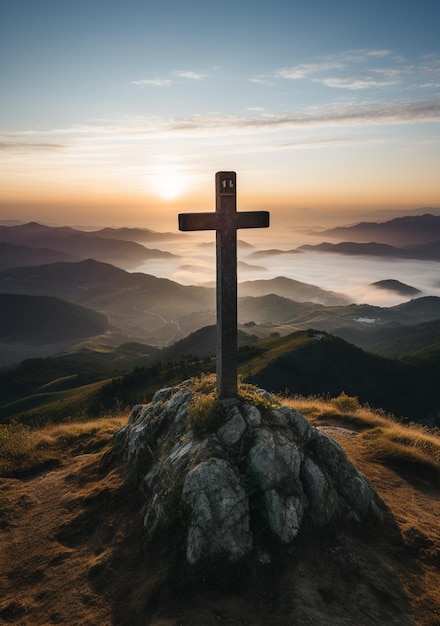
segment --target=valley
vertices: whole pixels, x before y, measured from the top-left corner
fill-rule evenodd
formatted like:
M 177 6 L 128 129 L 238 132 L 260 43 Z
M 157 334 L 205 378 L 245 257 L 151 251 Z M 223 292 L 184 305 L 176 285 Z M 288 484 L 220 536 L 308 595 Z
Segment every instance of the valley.
M 142 244 L 160 246 L 165 257 L 177 260 L 189 243 L 185 235 L 179 249 L 179 235 L 140 229 L 103 229 L 91 232 L 32 224 L 0 227 L 4 269 L 0 273 L 2 317 L 0 376 L 6 390 L 2 396 L 1 420 L 38 421 L 46 406 L 48 415 L 60 417 L 86 409 L 96 414 L 114 400 L 125 408 L 186 372 L 189 376 L 215 370 L 215 288 L 210 284 L 183 284 L 170 279 L 138 271 L 127 271 L 127 253 L 140 248 L 151 254 Z M 439 422 L 440 401 L 436 382 L 440 367 L 440 299 L 434 286 L 430 293 L 394 278 L 365 282 L 368 289 L 400 297 L 399 303 L 388 306 L 351 302 L 348 294 L 280 275 L 275 277 L 240 280 L 238 288 L 239 359 L 241 379 L 279 393 L 331 396 L 344 392 L 359 397 L 360 401 L 409 419 L 432 425 Z M 361 224 L 352 230 L 337 229 L 323 234 L 334 237 L 355 233 L 359 245 L 375 231 L 381 246 L 402 243 L 408 251 L 410 231 L 418 245 L 436 245 L 438 218 L 426 215 L 373 225 Z M 259 261 L 282 254 L 281 250 L 257 250 L 254 244 L 239 242 L 241 259 L 259 257 Z M 212 259 L 213 245 L 203 241 L 196 245 L 202 259 Z M 285 258 L 298 258 L 304 254 L 300 248 L 283 252 Z M 142 391 L 142 376 L 132 374 L 133 368 L 141 368 L 146 381 Z M 101 239 L 92 258 L 80 258 L 92 250 L 97 239 Z M 112 264 L 104 260 L 108 243 L 112 250 Z M 393 272 L 393 265 L 382 259 L 386 271 Z M 137 262 L 136 251 L 129 264 Z M 349 253 L 357 257 L 357 249 Z

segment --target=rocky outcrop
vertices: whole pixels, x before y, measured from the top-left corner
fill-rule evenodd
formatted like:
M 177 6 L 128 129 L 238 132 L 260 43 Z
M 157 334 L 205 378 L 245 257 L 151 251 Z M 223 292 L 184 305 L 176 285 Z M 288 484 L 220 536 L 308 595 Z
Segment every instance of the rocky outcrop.
M 209 412 L 219 414 L 219 405 L 213 395 L 202 405 L 206 414 L 191 419 L 192 409 L 202 396 L 190 380 L 179 385 L 157 391 L 149 405 L 138 405 L 133 408 L 127 425 L 115 434 L 115 441 L 124 448 L 130 465 L 140 477 L 140 487 L 146 499 L 144 525 L 151 534 L 160 526 L 172 524 L 177 515 L 185 527 L 187 561 L 193 565 L 205 557 L 222 556 L 231 561 L 237 561 L 257 549 L 261 554 L 261 534 L 257 537 L 252 529 L 264 527 L 281 543 L 291 544 L 305 525 L 320 528 L 341 519 L 358 523 L 369 515 L 380 520 L 379 510 L 383 505 L 368 481 L 355 468 L 339 445 L 327 435 L 313 426 L 296 409 L 277 405 L 265 390 L 253 391 L 251 402 L 245 398 L 230 407 L 220 407 L 220 417 L 209 419 Z

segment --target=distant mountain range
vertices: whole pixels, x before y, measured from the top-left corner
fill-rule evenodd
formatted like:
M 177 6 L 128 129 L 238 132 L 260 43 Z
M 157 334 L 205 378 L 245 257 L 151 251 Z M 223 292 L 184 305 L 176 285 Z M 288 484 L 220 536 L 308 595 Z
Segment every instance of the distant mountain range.
M 121 341 L 136 341 L 156 346 L 167 347 L 198 329 L 215 323 L 215 289 L 185 285 L 141 273 L 130 273 L 111 265 L 92 260 L 16 268 L 0 272 L 0 293 L 56 297 L 103 314 L 117 331 Z M 259 294 L 263 295 L 240 295 L 238 303 L 238 319 L 242 329 L 260 337 L 268 336 L 277 333 L 284 335 L 296 330 L 314 328 L 345 336 L 349 333 L 355 344 L 357 332 L 361 338 L 373 330 L 388 325 L 413 325 L 440 318 L 440 298 L 424 297 L 396 307 L 386 308 L 366 305 L 340 304 L 346 302 L 343 297 L 300 282 L 279 277 L 271 280 L 247 281 L 240 286 L 240 293 Z M 386 288 L 397 288 L 395 284 L 385 281 Z
M 143 243 L 152 243 L 177 239 L 181 239 L 182 234 L 166 232 L 165 233 L 153 231 L 145 228 L 111 228 L 107 227 L 96 231 L 91 231 L 87 234 L 92 237 L 98 237 L 138 242 Z
M 300 246 L 298 249 L 304 251 L 329 252 L 353 256 L 358 255 L 404 259 L 425 260 L 440 261 L 440 240 L 420 245 L 414 245 L 410 246 L 407 244 L 405 248 L 400 248 L 383 243 L 362 243 L 346 242 L 335 244 L 325 242 L 315 245 L 308 244 Z
M 334 228 L 320 232 L 318 236 L 336 238 L 340 240 L 354 242 L 372 242 L 388 244 L 399 247 L 420 245 L 440 241 L 440 216 L 435 216 L 430 214 L 426 214 L 421 216 L 409 216 L 396 218 L 383 223 L 369 222 L 362 222 L 354 226 Z
M 132 269 L 151 259 L 167 259 L 175 257 L 172 253 L 154 249 L 149 249 L 140 244 L 128 239 L 128 235 L 150 237 L 150 241 L 158 239 L 152 231 L 140 229 L 103 229 L 102 231 L 90 232 L 79 231 L 69 227 L 51 227 L 32 222 L 27 224 L 9 227 L 0 225 L 0 242 L 21 247 L 21 250 L 3 249 L 2 254 L 3 267 L 9 263 L 10 268 L 21 253 L 20 265 L 33 265 L 32 260 L 35 256 L 35 248 L 55 251 L 70 255 L 74 260 L 91 258 L 112 264 L 125 269 Z M 110 237 L 111 233 L 115 235 L 114 239 Z M 27 256 L 31 262 L 27 263 Z M 117 239 L 119 233 L 121 238 Z
M 187 334 L 180 329 L 179 318 L 196 312 L 215 308 L 215 290 L 194 286 L 184 286 L 172 281 L 141 273 L 130 273 L 108 264 L 89 259 L 78 263 L 57 263 L 33 267 L 11 269 L 0 273 L 0 292 L 55 296 L 100 312 L 106 315 L 112 324 L 134 338 L 156 345 L 162 345 L 174 338 L 178 339 Z
M 166 345 L 183 337 L 197 329 L 215 322 L 215 290 L 211 288 L 188 286 L 142 273 L 130 273 L 111 265 L 92 260 L 73 263 L 54 263 L 40 266 L 16 268 L 0 272 L 0 292 L 55 296 L 100 312 L 106 315 L 112 324 L 134 339 L 155 345 Z M 239 298 L 239 318 L 244 321 L 268 319 L 272 315 L 274 321 L 282 321 L 295 315 L 297 304 L 291 299 L 280 297 L 277 293 L 288 293 L 291 298 L 334 304 L 346 302 L 343 297 L 310 285 L 287 279 L 279 278 L 266 281 L 248 281 L 239 287 L 246 293 L 264 293 L 275 294 L 271 299 L 263 295 L 260 299 Z
M 188 286 L 142 273 L 129 273 L 120 267 L 133 267 L 149 257 L 166 259 L 174 257 L 170 253 L 146 248 L 135 241 L 151 242 L 170 240 L 181 236 L 136 228 L 104 229 L 88 232 L 68 227 L 51 227 L 33 222 L 14 226 L 0 226 L 0 284 L 0 293 L 59 298 L 105 316 L 113 330 L 106 331 L 109 343 L 135 341 L 169 349 L 175 343 L 186 338 L 199 329 L 215 324 L 215 289 L 210 287 Z M 349 339 L 354 344 L 376 350 L 385 344 L 384 334 L 400 327 L 413 326 L 440 319 L 440 298 L 421 298 L 397 307 L 376 307 L 350 304 L 346 296 L 281 276 L 271 279 L 248 280 L 239 284 L 238 318 L 240 329 L 258 337 L 268 337 L 275 334 L 286 335 L 295 330 L 315 328 Z M 362 254 L 394 258 L 410 258 L 440 260 L 439 217 L 427 214 L 416 217 L 399 218 L 383 223 L 362 223 L 352 227 L 329 230 L 326 234 L 362 237 L 377 236 L 377 240 L 327 243 L 286 251 L 272 249 L 249 253 L 246 259 L 283 254 L 302 254 L 306 251 L 329 251 L 352 255 Z M 369 287 L 391 291 L 409 299 L 422 294 L 417 288 L 392 279 L 374 282 Z M 381 238 L 405 243 L 398 247 L 388 242 L 378 243 Z M 22 332 L 22 344 L 29 344 L 33 339 Z M 240 241 L 240 248 L 249 252 L 254 247 Z M 114 265 L 96 259 L 111 258 Z M 200 247 L 214 246 L 211 241 Z M 68 322 L 63 322 L 68 335 Z
M 215 288 L 188 286 L 146 274 L 126 272 L 150 258 L 173 259 L 172 254 L 140 246 L 183 236 L 156 232 L 147 229 L 107 228 L 91 232 L 31 223 L 0 227 L 0 315 L 0 341 L 3 354 L 10 364 L 31 356 L 61 352 L 60 356 L 28 361 L 0 372 L 3 402 L 12 402 L 3 413 L 13 420 L 16 411 L 28 411 L 28 406 L 43 406 L 48 397 L 54 399 L 53 413 L 58 413 L 57 397 L 71 392 L 77 407 L 85 386 L 93 397 L 96 412 L 105 401 L 127 403 L 131 401 L 128 379 L 115 378 L 109 386 L 104 379 L 125 373 L 131 367 L 141 368 L 129 374 L 136 384 L 138 402 L 146 386 L 172 384 L 180 377 L 215 369 Z M 334 396 L 344 392 L 378 408 L 430 424 L 437 423 L 440 404 L 440 298 L 421 295 L 417 288 L 392 279 L 374 282 L 367 287 L 387 290 L 413 299 L 397 306 L 385 307 L 352 304 L 342 295 L 281 276 L 266 280 L 248 280 L 239 284 L 239 368 L 242 379 L 270 390 L 293 394 Z M 272 249 L 252 252 L 252 247 L 243 243 L 239 247 L 249 253 L 245 260 L 322 251 L 346 254 L 439 261 L 440 257 L 440 218 L 428 214 L 417 217 L 399 218 L 383 223 L 362 223 L 352 227 L 332 229 L 320 235 L 342 239 L 342 243 L 326 243 L 285 251 Z M 70 415 L 71 406 L 65 405 L 65 415 Z
M 383 223 L 365 222 L 349 227 L 339 227 L 312 234 L 324 238 L 333 238 L 343 240 L 335 244 L 325 241 L 319 244 L 304 244 L 295 249 L 283 250 L 274 248 L 255 251 L 249 255 L 247 259 L 260 259 L 297 254 L 305 252 L 327 252 L 357 256 L 372 256 L 386 258 L 395 258 L 436 261 L 440 261 L 440 216 L 426 215 L 397 218 Z

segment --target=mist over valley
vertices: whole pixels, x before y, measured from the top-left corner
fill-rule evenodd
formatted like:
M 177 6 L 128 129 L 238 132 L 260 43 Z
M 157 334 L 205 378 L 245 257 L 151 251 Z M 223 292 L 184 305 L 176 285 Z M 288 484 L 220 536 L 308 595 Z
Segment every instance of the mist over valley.
M 343 241 L 338 244 L 322 241 L 322 237 L 331 231 L 320 233 L 279 231 L 271 228 L 267 232 L 251 231 L 245 233 L 246 241 L 238 240 L 238 283 L 254 280 L 267 280 L 283 277 L 309 284 L 338 294 L 348 302 L 387 306 L 392 306 L 406 300 L 406 294 L 391 287 L 386 290 L 387 281 L 397 281 L 423 295 L 440 295 L 438 264 L 440 257 L 440 216 L 424 215 L 395 219 L 382 223 L 366 223 L 353 228 L 357 235 L 357 242 Z M 136 270 L 172 279 L 183 284 L 215 285 L 215 236 L 206 232 L 201 233 L 182 234 L 182 239 L 171 242 L 162 242 L 161 247 L 176 254 L 179 258 L 165 260 L 151 260 L 139 266 Z M 352 228 L 335 229 L 334 237 L 352 233 Z M 369 239 L 372 230 L 377 233 L 382 244 Z M 402 248 L 387 242 L 396 242 L 399 235 Z M 370 284 L 379 282 L 384 285 L 380 290 Z M 415 238 L 410 244 L 410 234 Z M 398 233 L 394 237 L 394 227 Z
M 147 229 L 106 229 L 89 233 L 65 227 L 50 227 L 33 224 L 0 227 L 1 262 L 0 289 L 5 312 L 0 367 L 18 365 L 23 359 L 56 355 L 70 360 L 69 372 L 86 368 L 93 380 L 122 367 L 194 359 L 189 371 L 212 370 L 215 351 L 215 240 L 209 233 L 155 233 Z M 279 365 L 274 361 L 264 367 L 258 356 L 266 351 L 264 341 L 279 340 L 274 355 L 289 352 L 295 334 L 312 332 L 338 338 L 359 350 L 353 358 L 364 362 L 366 372 L 373 361 L 363 357 L 363 350 L 391 359 L 386 376 L 398 380 L 402 366 L 399 359 L 416 359 L 416 364 L 404 365 L 409 397 L 400 405 L 373 390 L 363 395 L 361 378 L 355 383 L 348 367 L 331 383 L 321 365 L 346 353 L 345 343 L 313 343 L 316 383 L 312 390 L 297 382 L 303 379 L 297 371 L 288 390 L 293 393 L 334 393 L 348 390 L 388 408 L 417 415 L 410 401 L 412 386 L 423 387 L 428 401 L 423 411 L 424 419 L 436 420 L 437 402 L 433 380 L 439 367 L 440 286 L 437 261 L 399 257 L 412 247 L 407 243 L 394 254 L 382 256 L 382 248 L 369 243 L 369 254 L 359 254 L 359 243 L 347 246 L 342 254 L 337 246 L 322 252 L 315 235 L 270 232 L 249 234 L 238 242 L 238 314 L 240 361 L 258 358 L 254 365 L 244 365 L 243 374 L 266 388 L 273 386 Z M 426 215 L 411 220 L 415 239 L 422 239 L 415 226 L 425 227 Z M 303 352 L 285 361 L 299 368 Z M 328 344 L 335 353 L 319 355 Z M 130 236 L 156 246 L 152 250 Z M 283 385 L 289 378 L 289 371 L 283 373 Z M 437 241 L 421 244 L 438 247 Z M 389 222 L 378 226 L 389 230 Z M 7 413 L 13 416 L 15 404 Z M 198 359 L 207 359 L 205 366 Z

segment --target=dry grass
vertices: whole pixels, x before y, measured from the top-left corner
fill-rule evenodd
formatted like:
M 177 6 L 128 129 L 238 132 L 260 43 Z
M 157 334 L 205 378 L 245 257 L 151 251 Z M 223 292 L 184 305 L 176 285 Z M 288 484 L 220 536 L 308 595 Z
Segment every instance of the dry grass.
M 216 374 L 203 374 L 199 377 L 195 377 L 191 378 L 191 389 L 196 393 L 205 394 L 209 394 L 215 391 L 216 387 Z
M 384 461 L 408 463 L 435 475 L 440 481 L 440 437 L 421 427 L 400 425 L 396 423 L 384 428 L 378 427 L 363 433 L 362 438 L 365 444 L 370 447 L 376 457 Z
M 369 452 L 372 458 L 386 462 L 412 465 L 434 477 L 435 481 L 440 481 L 440 435 L 438 431 L 414 424 L 404 424 L 398 421 L 392 416 L 358 404 L 356 399 L 342 394 L 338 398 L 326 399 L 315 397 L 306 398 L 302 397 L 284 398 L 282 402 L 297 409 L 313 423 L 317 426 L 324 422 L 338 423 L 343 426 L 361 432 L 361 440 Z
M 127 421 L 127 414 L 116 414 L 93 420 L 48 425 L 34 429 L 19 423 L 0 425 L 0 476 L 6 476 L 26 473 L 48 462 L 60 463 L 67 450 L 74 451 L 84 451 L 84 446 L 90 448 L 99 447 L 104 437 L 122 427 Z
M 361 472 L 370 479 L 391 512 L 378 533 L 376 526 L 328 531 L 302 538 L 280 570 L 276 562 L 257 571 L 231 594 L 202 585 L 194 593 L 178 594 L 168 583 L 169 572 L 178 569 L 162 545 L 146 543 L 140 491 L 128 480 L 121 459 L 109 450 L 113 432 L 127 422 L 127 416 L 119 415 L 86 422 L 47 426 L 38 430 L 9 430 L 11 449 L 34 461 L 41 452 L 58 457 L 62 465 L 53 471 L 30 474 L 25 480 L 6 478 L 0 479 L 0 552 L 0 624 L 14 623 L 23 626 L 45 626 L 50 623 L 130 626 L 192 624 L 199 626 L 226 624 L 265 626 L 276 624 L 333 624 L 439 626 L 440 609 L 440 542 L 438 493 L 427 480 L 408 481 L 383 461 L 373 444 L 382 438 L 389 449 L 392 442 L 437 458 L 439 438 L 425 429 L 403 426 L 386 416 L 360 406 L 350 413 L 347 399 L 336 403 L 315 398 L 280 400 L 295 407 L 338 440 Z
M 426 471 L 440 481 L 440 435 L 436 432 L 414 424 L 406 425 L 396 421 L 394 417 L 359 404 L 357 398 L 342 394 L 336 398 L 303 397 L 297 396 L 288 398 L 274 397 L 274 401 L 293 406 L 317 426 L 325 422 L 339 424 L 361 433 L 361 440 L 371 456 L 383 462 L 394 462 L 413 465 Z M 47 462 L 60 462 L 66 449 L 76 452 L 98 449 L 105 435 L 114 432 L 127 422 L 127 414 L 116 414 L 93 420 L 54 424 L 34 429 L 19 423 L 0 425 L 0 476 L 13 475 L 18 472 L 24 473 Z M 192 380 L 192 388 L 198 395 L 190 407 L 189 416 L 190 426 L 201 434 L 211 429 L 219 422 L 221 410 L 215 391 L 215 375 L 208 375 Z M 239 393 L 242 400 L 256 403 L 264 401 L 252 386 L 240 384 Z
M 282 403 L 295 408 L 316 425 L 323 421 L 334 419 L 347 425 L 355 429 L 361 430 L 379 427 L 386 427 L 395 422 L 394 416 L 388 415 L 381 411 L 376 411 L 367 406 L 361 406 L 356 398 L 341 394 L 336 398 L 330 398 L 326 399 L 321 397 L 315 396 L 306 397 L 298 396 L 282 398 Z
M 202 394 L 195 396 L 188 406 L 188 426 L 194 433 L 196 437 L 200 437 L 217 429 L 221 424 L 223 413 L 223 408 L 215 393 L 211 392 L 210 394 Z
M 65 446 L 84 435 L 91 436 L 98 434 L 103 434 L 113 432 L 119 428 L 126 424 L 128 417 L 126 413 L 122 414 L 112 415 L 93 420 L 50 425 L 44 427 L 33 432 L 34 445 L 41 448 L 43 447 L 57 445 Z

